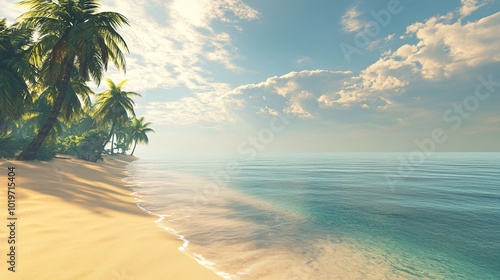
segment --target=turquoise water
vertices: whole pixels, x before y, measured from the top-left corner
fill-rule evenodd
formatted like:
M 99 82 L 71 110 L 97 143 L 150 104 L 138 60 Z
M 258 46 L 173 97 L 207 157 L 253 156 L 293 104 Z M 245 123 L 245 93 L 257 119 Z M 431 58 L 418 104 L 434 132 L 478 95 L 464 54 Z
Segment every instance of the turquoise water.
M 162 217 L 160 225 L 176 232 L 190 243 L 184 250 L 228 279 L 487 279 L 500 279 L 500 153 L 444 153 L 416 159 L 412 163 L 407 154 L 382 154 L 376 153 L 342 154 L 286 154 L 262 155 L 252 160 L 229 156 L 172 156 L 168 159 L 140 159 L 129 166 L 130 177 L 141 207 Z

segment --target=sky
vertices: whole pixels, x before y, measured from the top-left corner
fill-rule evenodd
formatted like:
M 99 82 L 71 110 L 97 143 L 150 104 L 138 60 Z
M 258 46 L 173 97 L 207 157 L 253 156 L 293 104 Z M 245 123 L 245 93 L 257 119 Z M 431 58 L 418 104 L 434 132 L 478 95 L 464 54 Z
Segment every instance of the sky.
M 247 154 L 270 152 L 395 152 L 500 151 L 500 4 L 498 0 L 376 0 L 341 1 L 313 0 L 111 0 L 102 2 L 102 10 L 120 12 L 130 20 L 130 26 L 119 29 L 129 46 L 126 74 L 120 73 L 111 67 L 105 75 L 117 82 L 128 78 L 124 90 L 142 93 L 142 98 L 136 98 L 136 113 L 152 123 L 156 133 L 150 135 L 150 145 L 137 148 L 137 155 L 143 156 L 185 152 L 221 152 Z M 5 0 L 0 3 L 0 17 L 7 17 L 11 24 L 25 9 L 12 4 L 18 1 Z M 94 87 L 97 92 L 105 90 L 105 83 Z

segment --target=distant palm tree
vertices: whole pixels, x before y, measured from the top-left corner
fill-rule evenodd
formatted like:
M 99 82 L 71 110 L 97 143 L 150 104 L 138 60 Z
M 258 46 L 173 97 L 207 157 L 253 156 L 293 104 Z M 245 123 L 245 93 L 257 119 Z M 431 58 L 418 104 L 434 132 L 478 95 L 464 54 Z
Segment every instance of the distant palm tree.
M 114 138 L 115 130 L 118 125 L 123 125 L 127 123 L 129 119 L 129 114 L 135 117 L 134 107 L 134 102 L 131 97 L 134 96 L 140 96 L 140 94 L 133 92 L 127 92 L 122 90 L 123 85 L 128 81 L 125 80 L 116 85 L 111 79 L 106 79 L 109 89 L 101 93 L 97 94 L 96 110 L 93 117 L 103 125 L 111 125 L 110 131 L 105 145 L 111 140 L 111 154 L 114 154 Z
M 115 128 L 115 132 L 116 140 L 115 147 L 117 150 L 117 154 L 119 149 L 121 149 L 121 154 L 125 154 L 128 149 L 129 151 L 132 141 L 132 140 L 130 136 L 130 129 L 132 122 L 132 118 L 128 118 L 130 119 L 126 122 L 120 125 Z
M 22 0 L 19 4 L 27 6 L 31 9 L 21 16 L 21 27 L 32 28 L 38 32 L 39 40 L 35 44 L 31 53 L 31 61 L 37 66 L 41 66 L 41 78 L 45 84 L 54 88 L 57 92 L 49 117 L 28 146 L 16 158 L 20 160 L 31 160 L 35 158 L 41 145 L 49 134 L 63 106 L 70 87 L 70 82 L 74 72 L 81 76 L 84 81 L 94 80 L 98 85 L 103 75 L 103 70 L 107 70 L 108 62 L 111 60 L 117 68 L 125 70 L 125 60 L 122 50 L 128 50 L 126 43 L 116 30 L 119 26 L 128 25 L 128 21 L 122 14 L 111 12 L 98 12 L 100 5 L 97 0 L 57 0 L 53 1 L 41 0 Z
M 130 129 L 130 136 L 134 143 L 133 149 L 130 155 L 134 154 L 137 143 L 141 143 L 148 144 L 149 140 L 147 134 L 147 133 L 151 132 L 155 133 L 155 131 L 149 127 L 152 123 L 150 122 L 144 123 L 144 117 L 138 118 L 140 119 L 134 118 L 132 119 L 132 123 Z
M 5 130 L 5 126 L 7 121 L 11 123 L 20 117 L 27 105 L 31 103 L 31 95 L 29 85 L 35 82 L 35 68 L 27 59 L 30 51 L 32 31 L 28 29 L 22 29 L 17 25 L 7 27 L 5 18 L 0 20 L 0 133 Z

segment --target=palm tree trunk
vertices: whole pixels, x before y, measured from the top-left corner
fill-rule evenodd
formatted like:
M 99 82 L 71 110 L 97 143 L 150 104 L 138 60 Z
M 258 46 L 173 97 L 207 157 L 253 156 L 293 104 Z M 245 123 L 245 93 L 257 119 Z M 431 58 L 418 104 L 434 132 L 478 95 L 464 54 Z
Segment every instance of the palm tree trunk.
M 114 135 L 113 133 L 111 140 L 111 155 L 114 155 L 114 147 L 113 149 L 114 141 Z
M 113 134 L 114 132 L 115 124 L 113 121 L 111 129 L 103 146 L 105 147 L 110 141 Z
M 70 81 L 71 73 L 73 69 L 73 59 L 67 64 L 63 77 L 56 87 L 58 90 L 58 94 L 55 101 L 48 118 L 33 140 L 24 149 L 15 159 L 18 160 L 34 160 L 41 146 L 53 128 L 55 122 L 62 107 Z
M 135 141 L 134 144 L 133 151 L 132 149 L 131 156 L 133 156 L 133 154 L 134 154 L 137 143 L 137 141 Z

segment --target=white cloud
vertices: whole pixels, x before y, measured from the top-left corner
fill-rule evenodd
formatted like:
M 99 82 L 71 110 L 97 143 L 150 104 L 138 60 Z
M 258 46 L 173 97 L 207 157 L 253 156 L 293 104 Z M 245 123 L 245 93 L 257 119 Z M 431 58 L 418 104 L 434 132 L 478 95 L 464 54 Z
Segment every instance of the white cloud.
M 297 94 L 290 98 L 288 105 L 288 107 L 283 110 L 283 112 L 291 115 L 295 115 L 302 118 L 308 118 L 313 116 L 314 115 L 310 112 L 306 111 L 302 104 L 304 100 L 310 99 L 314 96 L 313 95 L 307 91 L 301 91 L 301 92 Z
M 283 86 L 276 86 L 275 89 L 276 93 L 284 97 L 291 94 L 295 91 L 297 90 L 298 86 L 296 82 L 292 80 L 290 81 L 289 81 Z
M 185 97 L 173 102 L 141 104 L 145 110 L 149 120 L 159 124 L 166 123 L 183 124 L 204 123 L 219 123 L 234 120 L 229 108 L 237 108 L 239 100 L 228 98 L 231 88 L 226 84 L 213 81 L 210 74 L 200 65 L 206 62 L 218 63 L 231 70 L 240 70 L 233 60 L 239 56 L 232 44 L 232 38 L 228 33 L 213 30 L 212 25 L 214 21 L 224 22 L 227 27 L 242 28 L 236 25 L 242 20 L 252 20 L 258 18 L 258 12 L 239 0 L 178 0 L 165 2 L 157 0 L 150 1 L 142 0 L 112 0 L 103 2 L 102 11 L 113 11 L 121 13 L 129 19 L 130 25 L 119 30 L 129 46 L 131 54 L 127 55 L 127 74 L 119 73 L 111 66 L 106 76 L 116 81 L 128 78 L 127 89 L 139 92 L 157 88 L 185 88 L 192 92 L 191 96 Z M 1 11 L 8 17 L 13 19 L 21 14 L 23 10 L 13 4 L 15 1 L 0 2 Z
M 235 121 L 231 110 L 238 107 L 238 100 L 230 98 L 230 88 L 228 84 L 214 81 L 202 65 L 207 62 L 217 63 L 230 70 L 239 71 L 240 69 L 234 62 L 238 55 L 233 45 L 231 36 L 225 32 L 216 31 L 211 27 L 214 21 L 224 22 L 227 27 L 239 29 L 238 22 L 242 20 L 252 20 L 258 18 L 258 12 L 239 0 L 178 0 L 166 2 L 161 1 L 129 0 L 123 1 L 113 0 L 105 3 L 103 10 L 110 10 L 120 12 L 129 18 L 131 25 L 120 31 L 129 45 L 132 54 L 127 57 L 127 77 L 130 82 L 126 85 L 129 89 L 140 92 L 145 90 L 159 88 L 167 89 L 178 88 L 186 88 L 191 94 L 176 101 L 168 102 L 154 102 L 144 105 L 148 119 L 158 124 L 176 124 L 181 125 L 204 124 L 214 124 Z M 125 78 L 123 74 L 111 70 L 107 76 L 118 81 Z
M 463 17 L 465 17 L 471 14 L 483 6 L 492 1 L 488 0 L 484 1 L 478 0 L 461 0 L 461 6 L 459 10 L 460 15 Z
M 260 109 L 257 113 L 258 114 L 266 114 L 274 116 L 278 116 L 280 114 L 277 111 L 270 108 L 266 106 L 266 107 Z
M 395 63 L 391 60 L 382 58 L 365 69 L 357 76 L 352 76 L 349 80 L 344 83 L 342 87 L 329 93 L 322 95 L 317 101 L 324 106 L 330 107 L 334 106 L 349 107 L 356 104 L 360 104 L 363 108 L 367 109 L 373 106 L 380 109 L 386 109 L 394 103 L 391 100 L 392 96 L 403 93 L 411 78 L 407 70 L 407 66 L 403 64 Z
M 353 72 L 349 71 L 335 71 L 316 69 L 318 70 L 304 70 L 299 72 L 295 71 L 290 72 L 281 76 L 274 76 L 269 78 L 262 82 L 255 84 L 249 84 L 240 86 L 234 89 L 235 94 L 243 94 L 245 90 L 254 89 L 264 89 L 272 91 L 281 95 L 286 95 L 287 90 L 295 90 L 297 89 L 295 81 L 298 79 L 302 79 L 310 77 L 318 77 L 322 78 L 326 80 L 333 76 L 351 76 Z
M 497 47 L 500 43 L 500 35 L 497 31 L 500 27 L 500 12 L 477 21 L 464 24 L 460 21 L 452 22 L 453 16 L 449 14 L 441 17 L 433 17 L 423 23 L 419 22 L 408 26 L 406 34 L 413 35 L 418 39 L 418 43 L 413 45 L 405 44 L 393 52 L 385 52 L 380 59 L 360 72 L 358 76 L 354 77 L 338 90 L 321 96 L 318 101 L 326 106 L 351 106 L 355 104 L 379 104 L 375 107 L 382 109 L 386 109 L 396 105 L 392 100 L 394 96 L 404 93 L 410 84 L 420 80 L 429 80 L 436 81 L 449 78 L 462 72 L 466 72 L 473 68 L 477 68 L 484 64 L 500 61 L 500 54 Z
M 482 64 L 491 62 L 500 61 L 500 54 L 497 46 L 500 45 L 500 33 L 497 32 L 500 27 L 500 12 L 473 22 L 463 24 L 459 21 L 452 23 L 445 22 L 435 17 L 428 20 L 424 23 L 415 23 L 407 28 L 407 34 L 414 34 L 419 40 L 418 44 L 412 46 L 412 52 L 400 58 L 407 63 L 416 62 L 421 65 L 418 70 L 425 79 L 438 79 L 449 77 L 454 73 L 470 67 L 476 67 Z
M 500 35 L 497 31 L 500 27 L 500 12 L 476 21 L 463 24 L 459 20 L 454 22 L 451 16 L 435 17 L 408 26 L 406 36 L 415 36 L 418 42 L 414 44 L 405 44 L 394 51 L 386 51 L 379 60 L 365 68 L 356 75 L 349 71 L 307 70 L 271 77 L 260 83 L 244 85 L 229 91 L 225 104 L 225 109 L 235 105 L 231 103 L 236 99 L 239 110 L 249 110 L 258 113 L 276 114 L 280 113 L 309 118 L 321 115 L 326 110 L 353 108 L 361 108 L 367 110 L 388 110 L 403 106 L 394 99 L 405 93 L 410 87 L 431 81 L 436 82 L 453 78 L 458 79 L 463 75 L 468 76 L 471 70 L 493 62 L 500 62 L 500 54 L 497 47 L 500 43 Z M 237 117 L 233 115 L 228 120 L 237 121 Z M 219 118 L 225 114 L 216 114 Z
M 211 29 L 210 26 L 211 21 L 217 19 L 224 22 L 233 22 L 238 20 L 236 19 L 243 19 L 250 20 L 258 17 L 258 12 L 239 0 L 174 0 L 169 6 L 172 13 L 173 13 L 179 18 L 181 18 L 187 21 L 191 24 L 195 26 L 207 29 Z
M 210 92 L 197 93 L 192 96 L 182 98 L 176 101 L 166 102 L 152 102 L 146 105 L 146 110 L 148 119 L 156 124 L 193 125 L 213 126 L 225 123 L 234 123 L 237 119 L 235 112 L 236 108 L 241 108 L 243 103 L 239 100 L 232 97 L 231 91 L 228 85 L 224 84 L 219 84 L 214 91 Z
M 332 94 L 327 94 L 323 95 L 318 98 L 318 102 L 324 105 L 329 107 L 333 106 L 337 104 L 343 104 L 345 105 L 354 103 L 358 103 L 360 100 L 359 96 L 345 90 L 339 90 Z
M 174 101 L 141 104 L 149 120 L 159 124 L 193 125 L 198 124 L 214 125 L 238 122 L 242 112 L 253 116 L 287 114 L 301 118 L 310 118 L 318 116 L 325 110 L 352 108 L 368 112 L 372 110 L 388 110 L 401 104 L 394 101 L 395 97 L 405 93 L 412 85 L 428 81 L 434 82 L 455 77 L 488 63 L 500 61 L 498 49 L 500 42 L 500 12 L 473 22 L 463 23 L 452 13 L 409 25 L 404 36 L 392 34 L 373 43 L 390 42 L 396 38 L 416 37 L 416 43 L 403 45 L 393 51 L 384 52 L 380 59 L 356 74 L 349 71 L 307 70 L 271 77 L 259 83 L 244 85 L 234 88 L 225 83 L 216 83 L 201 65 L 206 62 L 219 63 L 228 69 L 239 70 L 234 60 L 239 56 L 228 33 L 214 30 L 211 25 L 215 21 L 224 22 L 230 28 L 239 29 L 238 21 L 256 19 L 259 13 L 239 0 L 162 1 L 130 0 L 124 1 L 112 0 L 105 3 L 105 9 L 120 12 L 129 17 L 132 25 L 120 31 L 129 44 L 132 54 L 128 56 L 127 89 L 138 91 L 157 88 L 185 88 L 192 94 Z M 354 32 L 365 26 L 357 7 L 351 7 L 342 18 L 341 22 L 345 32 Z M 112 71 L 109 76 L 118 81 L 122 79 L 122 75 Z M 486 2 L 473 1 L 466 7 L 479 7 Z M 304 56 L 295 61 L 300 64 L 309 62 L 311 58 Z M 13 10 L 5 10 L 7 15 L 14 14 Z M 0 4 L 3 12 L 5 4 Z
M 301 65 L 310 63 L 314 60 L 310 57 L 306 56 L 303 56 L 299 58 L 296 61 L 296 63 L 299 65 Z
M 210 18 L 206 15 L 209 11 L 207 8 L 203 9 L 207 5 L 209 1 L 205 0 L 173 0 L 170 5 L 172 13 L 175 13 L 177 17 L 185 20 L 195 26 L 206 28 L 209 28 Z
M 238 55 L 232 43 L 232 38 L 228 33 L 215 31 L 210 25 L 215 21 L 221 21 L 226 23 L 228 27 L 235 26 L 239 20 L 250 20 L 258 18 L 258 12 L 254 10 L 239 0 L 178 0 L 165 3 L 161 1 L 130 0 L 124 1 L 113 0 L 105 3 L 103 10 L 111 10 L 119 12 L 128 17 L 131 23 L 130 27 L 123 28 L 121 32 L 128 44 L 132 54 L 127 57 L 127 76 L 130 81 L 129 86 L 137 91 L 158 88 L 170 88 L 183 86 L 195 92 L 211 92 L 215 89 L 209 73 L 199 65 L 207 62 L 218 63 L 231 70 L 241 70 L 234 62 Z M 111 78 L 119 80 L 125 76 L 114 71 L 107 73 Z
M 385 43 L 386 42 L 390 42 L 394 40 L 395 34 L 390 34 L 388 35 L 384 38 Z
M 22 13 L 27 12 L 25 8 L 15 4 L 16 3 L 20 1 L 14 0 L 4 0 L 0 2 L 0 10 L 2 14 L 0 18 L 7 18 L 7 24 L 11 24 L 14 23 L 15 19 L 21 15 Z
M 318 98 L 323 95 L 335 89 L 341 88 L 345 82 L 352 78 L 352 72 L 348 71 L 308 70 L 304 70 L 299 72 L 291 72 L 284 75 L 271 77 L 261 83 L 244 85 L 233 90 L 234 98 L 242 100 L 246 110 L 252 110 L 261 113 L 270 112 L 283 113 L 301 118 L 309 118 L 318 114 L 319 107 Z
M 341 21 L 340 21 L 342 28 L 343 31 L 348 33 L 355 32 L 359 30 L 365 26 L 366 22 L 365 20 L 361 19 L 362 14 L 359 10 L 357 6 L 352 6 L 346 10 L 345 14 L 341 17 Z
M 431 18 L 423 23 L 418 22 L 407 27 L 407 35 L 414 35 L 419 40 L 417 44 L 412 45 L 408 44 L 403 45 L 394 52 L 387 52 L 379 60 L 362 71 L 358 77 L 352 79 L 352 81 L 339 91 L 321 97 L 319 101 L 330 107 L 336 104 L 345 106 L 367 101 L 367 99 L 382 100 L 390 106 L 391 95 L 403 93 L 409 84 L 419 79 L 430 80 L 437 80 L 449 78 L 459 72 L 478 67 L 487 63 L 500 61 L 500 54 L 497 47 L 500 43 L 500 35 L 497 31 L 500 27 L 500 12 L 473 22 L 463 24 L 459 21 L 450 24 L 450 16 Z
M 242 29 L 238 24 L 241 20 L 253 20 L 258 18 L 259 13 L 240 0 L 176 0 L 167 2 L 158 0 L 149 1 L 143 0 L 110 0 L 102 3 L 102 11 L 113 11 L 121 13 L 129 19 L 130 25 L 119 30 L 129 46 L 131 54 L 127 55 L 127 74 L 119 73 L 111 66 L 106 76 L 116 81 L 128 78 L 127 89 L 139 92 L 157 88 L 186 88 L 193 94 L 177 101 L 164 103 L 159 102 L 144 105 L 148 118 L 157 123 L 176 123 L 191 124 L 199 122 L 218 123 L 232 120 L 232 116 L 229 112 L 229 107 L 237 107 L 238 101 L 227 96 L 231 89 L 227 84 L 213 81 L 210 74 L 201 65 L 206 62 L 218 63 L 228 69 L 236 71 L 240 69 L 234 62 L 238 55 L 228 32 L 215 31 L 211 24 L 217 21 L 222 22 L 229 28 Z M 15 1 L 0 2 L 1 11 L 8 17 L 13 19 L 24 11 L 13 4 Z

